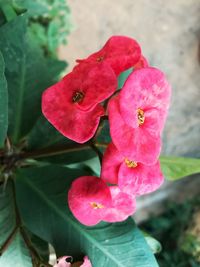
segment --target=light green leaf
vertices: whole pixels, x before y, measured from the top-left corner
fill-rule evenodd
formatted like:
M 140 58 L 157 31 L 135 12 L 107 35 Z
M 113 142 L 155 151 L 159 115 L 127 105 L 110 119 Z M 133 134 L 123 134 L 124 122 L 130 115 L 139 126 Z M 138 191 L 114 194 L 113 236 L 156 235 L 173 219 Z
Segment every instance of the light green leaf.
M 121 73 L 118 78 L 118 87 L 120 90 L 123 86 L 126 80 L 130 74 L 133 70 L 133 68 L 131 68 Z
M 14 203 L 13 196 L 12 187 L 10 183 L 9 182 L 6 188 L 6 191 L 4 191 L 3 185 L 0 185 L 0 247 L 2 246 L 15 227 L 15 218 Z
M 7 85 L 4 73 L 5 68 L 4 63 L 3 57 L 0 51 L 0 147 L 2 147 L 4 143 L 5 138 L 6 138 L 8 123 L 8 98 Z
M 200 173 L 200 159 L 190 158 L 179 157 L 161 156 L 160 158 L 161 168 L 166 179 L 171 180 L 176 180 L 192 174 Z
M 3 191 L 3 185 L 0 186 L 0 248 L 8 238 L 13 231 L 16 225 L 15 220 L 15 216 L 14 203 L 12 186 L 10 182 L 8 182 L 6 189 L 6 191 Z M 32 262 L 28 251 L 23 239 L 22 238 L 19 232 L 19 230 L 17 230 L 15 234 L 14 236 L 13 234 L 13 239 L 7 248 L 0 257 L 0 267 L 14 267 L 12 266 L 21 267 L 30 267 L 32 266 Z
M 28 250 L 23 239 L 22 238 L 19 232 L 18 232 L 15 237 L 14 239 L 6 251 L 0 258 L 0 267 L 14 267 L 12 266 L 19 267 L 32 267 L 32 261 Z
M 160 253 L 162 249 L 162 247 L 159 241 L 152 237 L 148 235 L 145 235 L 145 239 L 147 243 L 151 249 L 151 251 L 155 254 Z
M 4 57 L 6 69 L 6 76 L 8 85 L 9 99 L 9 136 L 11 136 L 13 142 L 16 143 L 19 139 L 27 134 L 33 126 L 37 119 L 41 113 L 41 95 L 44 89 L 55 83 L 59 73 L 66 65 L 65 63 L 55 60 L 45 58 L 41 49 L 30 36 L 26 33 L 27 29 L 27 21 L 26 16 L 19 16 L 14 20 L 6 24 L 0 28 L 0 48 Z
M 44 13 L 47 14 L 49 9 L 48 4 L 48 2 L 43 0 L 44 1 L 38 0 L 33 0 L 35 1 L 29 0 L 12 0 L 12 3 L 14 7 L 18 10 L 28 10 L 28 15 L 33 17 L 42 16 Z
M 18 203 L 21 213 L 26 224 L 33 232 L 53 244 L 58 256 L 63 255 L 72 255 L 76 258 L 82 258 L 82 255 L 88 255 L 91 260 L 93 266 L 98 267 L 151 267 L 156 267 L 158 266 L 153 255 L 150 250 L 142 235 L 135 225 L 132 219 L 130 218 L 124 222 L 112 224 L 102 223 L 94 227 L 86 227 L 80 224 L 71 214 L 67 207 L 67 190 L 74 178 L 86 174 L 79 170 L 74 170 L 62 167 L 52 165 L 47 167 L 20 170 L 17 175 L 16 184 L 17 182 L 17 189 Z M 27 197 L 29 200 L 27 203 Z

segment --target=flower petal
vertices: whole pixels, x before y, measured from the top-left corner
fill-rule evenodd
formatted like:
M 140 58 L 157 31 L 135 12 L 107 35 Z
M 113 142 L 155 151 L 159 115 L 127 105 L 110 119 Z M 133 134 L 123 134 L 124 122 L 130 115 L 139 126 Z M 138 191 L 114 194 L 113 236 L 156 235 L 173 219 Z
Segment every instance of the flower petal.
M 77 62 L 82 62 L 93 63 L 91 62 L 100 63 L 105 62 L 109 64 L 117 75 L 133 66 L 139 61 L 141 54 L 141 49 L 138 43 L 134 39 L 124 36 L 112 36 L 101 49 L 97 52 L 91 55 L 87 58 L 82 60 L 77 60 Z
M 108 64 L 103 62 L 102 64 L 85 64 L 83 63 L 78 65 L 73 69 L 73 73 L 74 77 L 72 80 L 70 76 L 63 77 L 65 82 L 69 79 L 70 86 L 74 88 L 74 90 L 81 91 L 84 96 L 81 102 L 76 103 L 79 109 L 84 110 L 89 110 L 95 106 L 96 104 L 100 103 L 112 95 L 117 88 L 117 77 L 112 69 Z M 77 85 L 77 79 L 80 82 Z
M 161 149 L 161 141 L 159 133 L 155 127 L 156 123 L 151 127 L 144 128 L 144 127 L 133 128 L 126 124 L 123 119 L 120 113 L 119 104 L 119 95 L 110 100 L 108 106 L 108 112 L 110 124 L 110 132 L 113 142 L 119 151 L 128 158 L 133 159 L 137 162 L 141 162 L 145 164 L 152 164 L 158 159 Z
M 147 59 L 142 55 L 141 56 L 141 57 L 139 61 L 133 66 L 134 70 L 143 68 L 148 67 L 149 67 L 149 64 Z
M 158 161 L 153 165 L 149 166 L 139 163 L 136 164 L 138 165 L 134 168 L 128 168 L 125 163 L 122 163 L 119 170 L 118 183 L 119 187 L 123 192 L 134 195 L 141 195 L 146 194 L 152 192 L 156 190 L 160 187 L 164 180 L 163 174 L 162 173 L 160 167 L 159 161 Z
M 136 203 L 135 198 L 131 195 L 129 195 L 121 191 L 118 186 L 112 186 L 111 185 L 110 190 L 112 197 L 112 203 L 113 203 L 111 208 L 107 208 L 105 211 L 104 217 L 103 220 L 109 222 L 117 222 L 126 220 L 127 218 L 135 212 L 136 207 Z
M 104 215 L 106 208 L 111 206 L 111 194 L 109 188 L 103 180 L 97 177 L 91 176 L 83 176 L 74 180 L 68 193 L 68 201 L 69 207 L 73 214 L 76 218 L 78 220 L 83 224 L 90 226 L 99 223 L 102 219 Z
M 54 266 L 55 267 L 69 267 L 73 266 L 71 264 L 73 260 L 74 259 L 70 256 L 63 256 L 59 258 L 58 257 L 57 262 Z
M 120 165 L 123 160 L 123 156 L 119 153 L 117 149 L 113 143 L 110 143 L 107 148 L 104 154 L 102 163 L 101 174 L 101 178 L 105 181 L 111 184 L 117 184 L 118 182 L 118 173 Z
M 57 130 L 70 139 L 75 141 L 79 143 L 83 143 L 87 141 L 92 138 L 95 133 L 98 126 L 100 120 L 100 116 L 104 116 L 104 111 L 102 105 L 97 105 L 92 111 L 86 112 L 79 110 L 76 105 L 75 105 L 69 101 L 67 90 L 65 90 L 65 81 L 61 81 L 54 85 L 49 88 L 43 93 L 42 100 L 42 111 L 44 115 L 47 119 Z
M 80 267 L 92 267 L 92 265 L 88 257 L 86 255 L 84 258 L 84 262 L 83 263 Z
M 169 106 L 170 96 L 171 92 L 171 88 L 164 75 L 161 71 L 155 68 L 149 68 L 143 68 L 135 71 L 131 73 L 126 81 L 124 86 L 120 92 L 120 111 L 123 118 L 126 123 L 134 128 L 138 126 L 136 113 L 138 109 L 146 110 L 151 109 L 157 109 L 160 113 L 159 120 L 162 125 L 166 118 L 167 110 Z

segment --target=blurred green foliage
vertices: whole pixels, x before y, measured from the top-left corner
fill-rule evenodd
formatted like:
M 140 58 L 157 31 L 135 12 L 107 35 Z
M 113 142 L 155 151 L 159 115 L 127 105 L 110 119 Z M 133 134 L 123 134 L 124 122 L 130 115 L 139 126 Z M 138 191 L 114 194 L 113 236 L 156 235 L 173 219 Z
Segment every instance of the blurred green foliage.
M 185 246 L 189 246 L 184 238 L 184 247 L 183 246 L 183 238 L 192 219 L 193 214 L 195 209 L 200 206 L 200 197 L 189 200 L 182 204 L 178 204 L 172 203 L 166 205 L 166 212 L 158 217 L 153 217 L 141 225 L 142 230 L 143 229 L 156 238 L 162 245 L 162 253 L 156 255 L 160 267 L 199 267 L 200 264 L 191 253 L 186 253 Z
M 58 47 L 62 44 L 67 44 L 67 37 L 72 29 L 71 18 L 71 13 L 66 0 L 18 0 L 0 0 L 0 5 L 4 7 L 4 14 L 0 15 L 0 25 L 4 24 L 9 17 L 11 10 L 12 10 L 9 6 L 13 8 L 18 15 L 26 12 L 29 18 L 29 32 L 33 37 L 35 41 L 43 48 L 46 55 L 56 57 Z

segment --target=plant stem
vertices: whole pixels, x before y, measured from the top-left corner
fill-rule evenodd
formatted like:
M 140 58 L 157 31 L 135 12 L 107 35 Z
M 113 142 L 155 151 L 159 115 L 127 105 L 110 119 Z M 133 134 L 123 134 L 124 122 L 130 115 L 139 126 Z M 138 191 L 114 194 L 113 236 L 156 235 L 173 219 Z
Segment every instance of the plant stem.
M 33 151 L 28 152 L 24 152 L 20 154 L 19 155 L 20 159 L 35 158 L 45 157 L 49 156 L 53 156 L 57 155 L 81 150 L 90 148 L 90 145 L 87 143 L 82 145 L 78 144 L 75 144 L 66 146 L 66 147 L 64 146 L 52 148 L 45 148 Z
M 45 148 L 33 151 L 28 152 L 24 152 L 18 155 L 20 160 L 21 159 L 36 158 L 37 158 L 53 156 L 66 153 L 72 152 L 79 151 L 91 148 L 91 144 L 94 144 L 90 142 L 87 143 L 83 144 L 76 144 L 64 146 L 48 148 Z M 104 148 L 108 145 L 105 143 L 94 143 L 96 147 L 104 147 Z

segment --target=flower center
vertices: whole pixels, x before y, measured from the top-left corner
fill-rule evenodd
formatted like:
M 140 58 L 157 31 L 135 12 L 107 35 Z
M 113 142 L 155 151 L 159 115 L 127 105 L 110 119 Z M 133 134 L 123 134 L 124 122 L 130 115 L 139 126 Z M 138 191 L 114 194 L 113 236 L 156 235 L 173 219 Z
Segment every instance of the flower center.
M 104 56 L 100 56 L 98 57 L 97 57 L 96 61 L 99 62 L 103 61 L 104 60 Z
M 93 209 L 101 209 L 105 207 L 101 204 L 95 202 L 91 202 L 90 205 L 91 205 Z
M 139 125 L 142 125 L 143 124 L 145 120 L 144 111 L 143 110 L 139 108 L 138 110 L 137 108 L 137 116 Z
M 76 91 L 73 96 L 72 99 L 72 100 L 74 103 L 78 103 L 82 101 L 84 97 L 84 93 L 80 91 Z
M 133 168 L 137 167 L 137 162 L 129 160 L 130 159 L 125 158 L 125 160 L 124 160 L 126 165 L 127 165 L 128 168 Z

